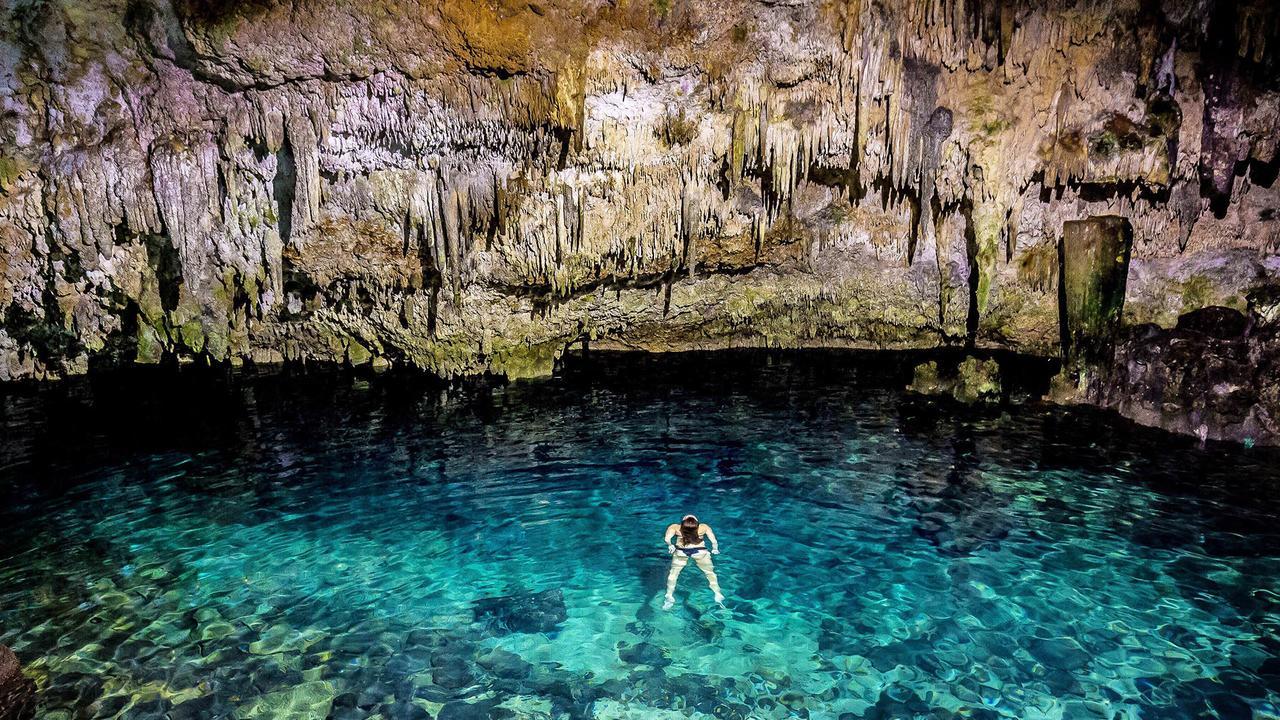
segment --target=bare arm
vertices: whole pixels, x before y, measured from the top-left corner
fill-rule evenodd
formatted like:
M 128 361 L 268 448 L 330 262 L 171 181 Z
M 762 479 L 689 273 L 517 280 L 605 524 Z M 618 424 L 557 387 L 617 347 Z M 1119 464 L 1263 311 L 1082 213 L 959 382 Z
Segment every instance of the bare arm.
M 703 524 L 700 529 L 700 530 L 705 537 L 711 542 L 711 552 L 714 554 L 718 554 L 718 541 L 710 526 Z
M 679 524 L 670 524 L 668 527 L 664 536 L 664 544 L 671 546 L 672 544 L 672 540 L 679 532 Z

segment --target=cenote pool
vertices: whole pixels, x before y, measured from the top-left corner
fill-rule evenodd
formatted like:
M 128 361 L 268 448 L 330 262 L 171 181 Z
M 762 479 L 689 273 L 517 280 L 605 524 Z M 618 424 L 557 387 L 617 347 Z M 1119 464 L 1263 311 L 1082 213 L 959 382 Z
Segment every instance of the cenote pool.
M 257 378 L 138 374 L 0 394 L 0 642 L 13 648 L 42 689 L 42 717 L 207 718 L 1262 718 L 1280 717 L 1280 456 L 1267 450 L 1196 444 L 1096 414 L 1025 404 L 980 412 L 927 401 L 902 393 L 904 363 L 840 353 L 727 353 L 663 358 L 604 357 L 554 380 L 448 391 L 400 374 L 363 378 L 336 373 Z M 674 610 L 660 610 L 667 567 L 661 532 L 689 511 L 714 527 L 723 548 L 715 564 L 728 599 L 721 609 L 692 565 L 682 575 Z

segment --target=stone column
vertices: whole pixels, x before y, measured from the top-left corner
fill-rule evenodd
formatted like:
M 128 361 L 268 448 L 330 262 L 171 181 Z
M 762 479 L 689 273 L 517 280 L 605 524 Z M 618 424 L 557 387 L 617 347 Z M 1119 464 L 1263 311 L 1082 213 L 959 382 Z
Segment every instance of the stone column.
M 0 645 L 0 720 L 24 720 L 34 716 L 35 704 L 35 683 L 22 674 L 17 658 L 9 648 Z
M 1061 305 L 1064 369 L 1077 372 L 1089 366 L 1109 365 L 1123 306 L 1132 239 L 1132 226 L 1127 218 L 1109 215 L 1067 222 L 1063 225 L 1062 248 L 1062 286 Z

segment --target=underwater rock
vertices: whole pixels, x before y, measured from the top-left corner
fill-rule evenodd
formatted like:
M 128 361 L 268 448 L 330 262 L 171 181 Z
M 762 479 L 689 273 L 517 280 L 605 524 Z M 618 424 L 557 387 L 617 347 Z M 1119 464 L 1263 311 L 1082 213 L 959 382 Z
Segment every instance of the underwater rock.
M 427 649 L 407 645 L 405 649 L 389 658 L 385 666 L 386 673 L 399 677 L 406 677 L 414 674 L 429 666 L 432 655 Z
M 1029 652 L 1039 661 L 1046 666 L 1057 670 L 1074 671 L 1079 670 L 1087 666 L 1092 659 L 1091 655 L 1073 639 L 1067 638 L 1051 638 L 1047 639 L 1035 638 L 1028 645 Z
M 568 616 L 563 594 L 559 588 L 544 591 L 476 600 L 473 607 L 476 622 L 487 623 L 489 627 L 502 633 L 555 633 Z
M 529 676 L 533 666 L 517 654 L 499 648 L 495 648 L 477 659 L 478 665 L 499 678 L 508 679 L 521 679 Z
M 595 702 L 593 717 L 599 720 L 711 720 L 712 716 L 691 709 L 667 709 L 648 704 L 634 698 L 624 701 L 612 699 L 603 699 Z M 722 716 L 727 720 L 733 720 L 737 715 L 729 714 Z
M 445 689 L 454 690 L 469 686 L 474 682 L 474 678 L 466 661 L 456 657 L 450 657 L 442 660 L 438 665 L 433 662 L 431 677 L 434 684 Z
M 646 665 L 657 668 L 664 667 L 672 662 L 663 649 L 651 643 L 645 642 L 629 645 L 619 642 L 618 647 L 618 656 L 624 663 Z
M 490 700 L 478 700 L 473 702 L 459 701 L 453 701 L 444 704 L 436 716 L 436 720 L 489 720 L 495 717 L 503 716 L 507 713 L 495 713 L 498 702 Z
M 459 688 L 464 688 L 475 682 L 475 676 L 471 674 L 471 670 L 466 663 L 460 660 L 452 660 L 431 669 L 431 681 L 440 687 L 454 691 Z
M 926 716 L 931 709 L 928 703 L 921 699 L 918 693 L 907 687 L 895 684 L 885 688 L 881 693 L 875 704 L 866 710 L 862 717 L 867 720 L 896 720 L 900 718 Z
M 393 704 L 389 704 L 383 705 L 380 709 L 380 716 L 385 718 L 397 720 L 433 720 L 433 715 L 425 709 L 411 702 L 400 701 Z
M 0 645 L 0 718 L 7 720 L 24 720 L 34 716 L 36 700 L 36 687 L 34 682 L 23 675 L 16 655 L 7 647 Z

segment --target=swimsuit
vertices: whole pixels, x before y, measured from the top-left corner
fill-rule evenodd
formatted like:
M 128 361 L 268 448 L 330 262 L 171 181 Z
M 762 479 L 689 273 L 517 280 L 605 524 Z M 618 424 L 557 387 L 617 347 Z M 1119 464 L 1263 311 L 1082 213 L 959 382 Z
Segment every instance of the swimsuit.
M 698 552 L 707 550 L 704 544 L 697 546 L 676 546 L 676 549 L 681 551 L 691 558 Z

